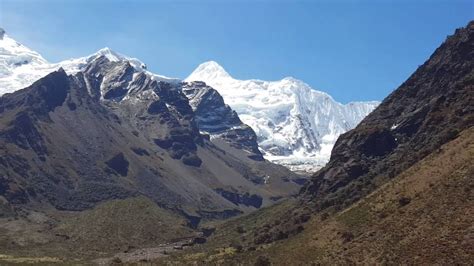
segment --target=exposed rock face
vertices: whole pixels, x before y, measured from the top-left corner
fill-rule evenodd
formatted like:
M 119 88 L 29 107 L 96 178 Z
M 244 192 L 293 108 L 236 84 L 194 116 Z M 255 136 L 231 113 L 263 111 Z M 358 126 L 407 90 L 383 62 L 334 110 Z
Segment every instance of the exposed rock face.
M 133 66 L 127 61 L 111 62 L 105 57 L 100 57 L 84 69 L 84 75 L 88 89 L 92 96 L 113 110 L 121 120 L 128 124 L 135 132 L 143 134 L 145 138 L 152 141 L 161 148 L 165 149 L 173 159 L 180 159 L 186 164 L 194 166 L 200 166 L 200 160 L 196 153 L 197 149 L 196 144 L 204 144 L 194 119 L 194 114 L 186 98 L 181 92 L 179 87 L 166 82 L 154 80 L 143 72 L 137 72 Z
M 470 22 L 466 28 L 459 29 L 443 43 L 425 63 L 417 69 L 413 75 L 388 97 L 354 129 L 339 137 L 332 152 L 330 162 L 321 170 L 314 175 L 310 183 L 304 187 L 303 193 L 306 198 L 312 200 L 319 210 L 332 206 L 340 207 L 348 205 L 366 195 L 376 187 L 403 171 L 453 138 L 460 132 L 474 125 L 474 22 Z
M 254 131 L 247 125 L 242 122 L 236 112 L 226 105 L 221 95 L 215 90 L 204 83 L 205 82 L 196 82 L 184 83 L 182 89 L 184 93 L 188 98 L 196 116 L 196 121 L 200 130 L 205 133 L 210 135 L 211 139 L 216 138 L 222 139 L 229 143 L 234 147 L 239 149 L 243 149 L 249 152 L 249 158 L 256 160 L 263 160 L 263 157 L 258 148 L 257 137 Z
M 60 210 L 82 210 L 91 208 L 104 201 L 144 195 L 163 207 L 181 214 L 194 224 L 203 217 L 214 218 L 225 218 L 271 203 L 273 198 L 294 194 L 299 190 L 298 176 L 284 168 L 265 161 L 256 161 L 247 156 L 254 149 L 259 150 L 246 143 L 245 134 L 233 133 L 230 127 L 235 124 L 244 127 L 231 108 L 224 108 L 220 122 L 229 124 L 225 126 L 229 132 L 223 137 L 210 141 L 200 134 L 201 128 L 211 124 L 202 123 L 201 117 L 209 117 L 213 107 L 205 109 L 204 102 L 214 106 L 225 106 L 222 101 L 211 101 L 220 97 L 216 92 L 211 98 L 203 97 L 198 112 L 193 110 L 180 83 L 163 81 L 133 65 L 127 60 L 112 60 L 106 55 L 96 57 L 85 65 L 75 75 L 69 75 L 61 69 L 37 81 L 27 88 L 0 97 L 0 194 L 8 204 L 48 203 Z M 244 197 L 240 202 L 231 202 L 215 189 L 227 188 Z M 232 134 L 237 134 L 237 138 L 226 137 Z M 254 131 L 249 130 L 250 140 Z
M 2 28 L 0 28 L 0 40 L 3 40 L 5 34 L 5 30 Z
M 244 194 L 240 194 L 232 191 L 228 191 L 220 188 L 215 190 L 217 191 L 216 192 L 223 196 L 225 198 L 230 201 L 236 205 L 238 205 L 242 204 L 246 206 L 252 206 L 259 209 L 262 204 L 262 198 L 259 196 L 255 194 L 250 195 L 248 192 Z
M 129 163 L 123 154 L 124 153 L 120 153 L 116 155 L 109 160 L 104 163 L 111 169 L 122 176 L 127 176 Z

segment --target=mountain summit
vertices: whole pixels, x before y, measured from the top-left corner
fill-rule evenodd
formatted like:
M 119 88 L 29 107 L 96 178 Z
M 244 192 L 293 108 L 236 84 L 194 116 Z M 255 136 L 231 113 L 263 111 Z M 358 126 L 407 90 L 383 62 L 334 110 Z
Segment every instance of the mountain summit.
M 214 61 L 208 61 L 201 64 L 188 76 L 187 80 L 193 80 L 191 81 L 202 80 L 207 80 L 228 79 L 232 79 L 232 78 L 221 65 Z
M 238 113 L 243 122 L 253 128 L 257 135 L 259 145 L 264 156 L 271 161 L 284 165 L 295 171 L 312 172 L 322 167 L 329 159 L 331 150 L 338 136 L 354 127 L 380 103 L 376 102 L 357 102 L 345 104 L 338 103 L 328 94 L 314 89 L 302 81 L 289 76 L 278 81 L 240 80 L 232 78 L 217 62 L 209 61 L 198 66 L 185 81 L 202 81 L 217 90 L 222 96 L 227 104 Z

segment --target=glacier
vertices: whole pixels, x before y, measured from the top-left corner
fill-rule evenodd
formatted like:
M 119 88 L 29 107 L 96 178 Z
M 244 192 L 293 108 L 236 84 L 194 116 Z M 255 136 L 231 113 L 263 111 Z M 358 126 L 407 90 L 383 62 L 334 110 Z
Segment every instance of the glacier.
M 314 89 L 302 81 L 291 77 L 287 77 L 277 81 L 249 80 L 239 80 L 232 77 L 224 68 L 214 61 L 209 61 L 198 66 L 185 80 L 189 82 L 194 81 L 202 81 L 217 90 L 222 96 L 227 104 L 236 111 L 243 122 L 253 128 L 257 135 L 259 146 L 265 158 L 273 162 L 284 165 L 295 171 L 310 173 L 316 171 L 326 164 L 329 159 L 332 148 L 339 135 L 353 128 L 380 103 L 376 101 L 360 102 L 351 102 L 347 104 L 342 104 L 336 101 L 328 94 Z

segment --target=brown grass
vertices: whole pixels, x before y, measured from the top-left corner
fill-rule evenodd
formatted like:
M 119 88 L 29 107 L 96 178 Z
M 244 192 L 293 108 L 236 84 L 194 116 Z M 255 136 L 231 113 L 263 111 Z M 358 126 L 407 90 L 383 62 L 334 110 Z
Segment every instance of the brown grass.
M 342 211 L 322 220 L 319 214 L 315 215 L 305 227 L 304 232 L 289 239 L 256 247 L 256 251 L 246 251 L 242 253 L 234 253 L 214 260 L 210 259 L 217 253 L 214 245 L 200 250 L 199 260 L 192 260 L 192 256 L 188 254 L 185 261 L 181 256 L 173 257 L 166 262 L 194 263 L 203 264 L 211 263 L 220 264 L 251 264 L 260 256 L 266 256 L 275 265 L 307 265 L 311 263 L 326 264 L 439 264 L 447 265 L 458 264 L 468 264 L 474 261 L 474 206 L 473 202 L 474 196 L 474 128 L 463 131 L 458 138 L 448 143 L 363 199 Z M 215 239 L 225 239 L 224 235 L 217 231 Z M 246 218 L 245 224 L 251 224 L 252 219 Z M 266 216 L 267 221 L 273 219 Z M 249 235 L 252 229 L 247 229 Z

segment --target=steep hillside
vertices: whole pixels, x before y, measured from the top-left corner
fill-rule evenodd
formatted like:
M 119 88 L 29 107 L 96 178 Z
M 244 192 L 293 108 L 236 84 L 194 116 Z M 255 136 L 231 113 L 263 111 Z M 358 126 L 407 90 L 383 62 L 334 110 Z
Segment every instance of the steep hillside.
M 459 29 L 442 44 L 425 63 L 421 66 L 396 90 L 392 93 L 369 115 L 353 130 L 341 135 L 333 149 L 330 162 L 320 171 L 314 175 L 310 183 L 305 186 L 303 192 L 309 203 L 319 210 L 331 207 L 346 207 L 369 193 L 437 149 L 443 144 L 456 137 L 458 133 L 474 125 L 474 21 L 466 27 Z
M 288 239 L 264 245 L 255 245 L 254 225 L 268 224 L 269 220 L 284 219 L 286 215 L 285 209 L 295 205 L 291 202 L 271 207 L 226 223 L 218 228 L 207 244 L 159 261 L 162 262 L 231 265 L 243 264 L 274 265 L 305 265 L 316 263 L 325 265 L 340 264 L 467 264 L 474 259 L 472 235 L 472 225 L 474 221 L 474 208 L 472 203 L 474 199 L 474 167 L 471 163 L 474 159 L 474 127 L 462 132 L 459 137 L 447 143 L 391 180 L 357 203 L 335 214 L 317 214 L 305 225 L 302 233 Z

